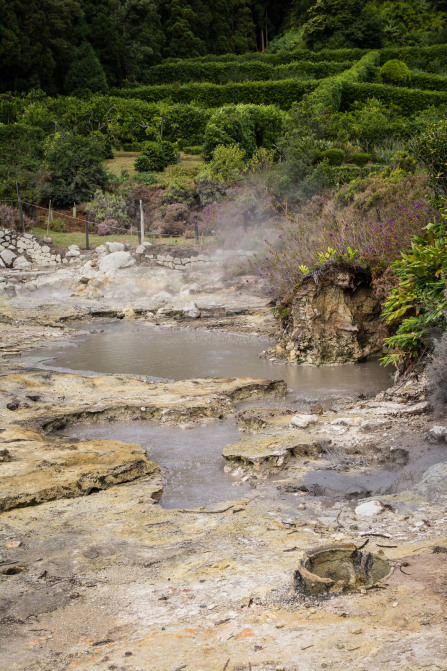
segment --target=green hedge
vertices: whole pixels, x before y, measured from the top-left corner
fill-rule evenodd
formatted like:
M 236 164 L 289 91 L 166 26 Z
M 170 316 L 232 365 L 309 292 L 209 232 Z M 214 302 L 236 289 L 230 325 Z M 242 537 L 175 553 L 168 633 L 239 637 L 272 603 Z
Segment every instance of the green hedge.
M 341 166 L 329 166 L 325 169 L 328 171 L 330 186 L 334 187 L 341 186 L 348 183 L 357 178 L 364 178 L 373 173 L 377 172 L 381 169 L 378 165 L 365 166 L 343 165 Z
M 114 90 L 113 96 L 130 99 L 134 98 L 150 102 L 169 100 L 175 103 L 188 103 L 195 102 L 208 108 L 219 107 L 229 104 L 245 103 L 277 105 L 283 109 L 288 109 L 293 103 L 312 91 L 317 87 L 319 82 L 312 80 L 306 81 L 294 79 L 263 82 L 256 81 L 243 83 L 232 83 L 221 85 L 206 83 L 196 83 L 179 86 L 168 85 L 150 86 L 144 86 L 132 89 Z
M 411 77 L 410 82 L 411 86 L 420 89 L 430 90 L 437 91 L 447 91 L 447 77 L 429 73 L 411 73 Z
M 266 61 L 243 61 L 213 62 L 199 62 L 184 60 L 173 63 L 163 63 L 149 69 L 146 78 L 147 83 L 151 85 L 198 82 L 208 82 L 216 84 L 225 84 L 231 82 L 279 80 L 294 78 L 311 77 L 315 79 L 331 76 L 342 72 L 352 66 L 352 61 L 343 61 L 339 62 L 323 61 L 318 62 L 308 61 L 298 61 L 280 65 L 276 65 Z
M 415 113 L 431 106 L 439 106 L 447 103 L 447 92 L 431 91 L 426 91 L 401 87 L 395 87 L 383 84 L 369 83 L 363 83 L 343 82 L 342 93 L 341 111 L 347 111 L 356 103 L 364 101 L 370 98 L 375 98 L 389 105 L 393 104 L 399 108 L 404 116 L 410 116 Z
M 297 49 L 295 50 L 276 53 L 263 52 L 249 52 L 239 55 L 232 54 L 216 55 L 209 54 L 205 56 L 195 57 L 187 60 L 188 63 L 223 63 L 231 61 L 243 62 L 254 61 L 261 61 L 271 63 L 277 65 L 289 63 L 296 61 L 310 61 L 315 62 L 326 61 L 337 62 L 358 60 L 369 51 L 362 49 L 335 49 L 337 50 L 326 49 L 316 52 L 305 49 Z M 185 62 L 185 59 L 168 58 L 162 64 L 169 64 Z
M 323 80 L 307 98 L 307 102 L 315 109 L 325 110 L 332 109 L 335 111 L 339 110 L 342 104 L 343 88 L 345 84 L 351 84 L 364 81 L 372 77 L 379 61 L 379 54 L 375 51 L 371 51 L 365 55 L 349 69 L 339 75 Z
M 380 64 L 383 65 L 386 61 L 396 59 L 404 61 L 410 68 L 418 67 L 425 70 L 439 67 L 443 62 L 445 67 L 447 56 L 447 45 L 445 44 L 423 47 L 410 46 L 412 47 L 399 47 L 385 48 L 380 50 Z

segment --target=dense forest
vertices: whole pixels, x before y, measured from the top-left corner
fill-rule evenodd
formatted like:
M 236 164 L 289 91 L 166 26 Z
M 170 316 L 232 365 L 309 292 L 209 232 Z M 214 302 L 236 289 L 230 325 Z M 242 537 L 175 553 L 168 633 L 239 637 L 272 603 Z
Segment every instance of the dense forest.
M 312 49 L 349 47 L 374 48 L 385 46 L 434 44 L 447 41 L 447 4 L 446 0 L 343 0 L 208 0 L 77 0 L 0 0 L 2 20 L 0 27 L 0 78 L 2 91 L 41 88 L 49 93 L 70 93 L 78 87 L 78 81 L 86 67 L 97 69 L 95 90 L 105 92 L 108 86 L 121 86 L 124 82 L 147 81 L 147 68 L 167 58 L 187 58 L 213 54 L 240 54 L 252 51 L 262 51 L 272 43 L 281 46 L 281 40 Z

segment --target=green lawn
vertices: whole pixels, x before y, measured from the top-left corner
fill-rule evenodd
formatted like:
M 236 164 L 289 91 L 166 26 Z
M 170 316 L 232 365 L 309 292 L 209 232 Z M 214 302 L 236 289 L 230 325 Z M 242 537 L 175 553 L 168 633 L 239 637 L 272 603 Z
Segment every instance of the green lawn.
M 63 233 L 55 232 L 50 230 L 50 236 L 54 244 L 60 247 L 67 247 L 73 244 L 77 244 L 80 248 L 85 249 L 85 234 L 82 232 L 71 232 Z M 100 236 L 96 234 L 89 234 L 89 244 L 91 248 L 104 244 L 109 241 L 137 245 L 139 240 L 136 233 L 133 235 L 116 235 Z M 160 244 L 184 246 L 194 246 L 194 240 L 181 237 L 158 237 L 146 235 L 144 240 L 155 244 Z M 37 238 L 42 239 L 46 236 L 46 229 L 34 227 L 30 230 Z
M 180 152 L 180 161 L 176 164 L 169 166 L 162 172 L 158 173 L 161 185 L 174 179 L 184 179 L 192 184 L 195 177 L 203 166 L 204 162 L 200 156 L 188 155 Z M 120 178 L 122 170 L 127 170 L 130 176 L 134 176 L 136 173 L 134 166 L 135 159 L 140 155 L 139 152 L 132 152 L 118 151 L 114 150 L 114 158 L 106 160 L 104 164 L 108 171 Z

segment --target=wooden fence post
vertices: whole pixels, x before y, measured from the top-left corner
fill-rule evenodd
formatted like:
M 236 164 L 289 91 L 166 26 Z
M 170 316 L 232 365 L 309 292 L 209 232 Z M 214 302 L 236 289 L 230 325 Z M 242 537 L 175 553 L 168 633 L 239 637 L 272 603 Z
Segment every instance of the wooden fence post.
M 89 244 L 89 237 L 88 220 L 88 216 L 86 213 L 85 218 L 85 232 L 86 246 L 86 250 L 88 250 L 90 249 Z
M 21 224 L 23 234 L 25 231 L 23 216 L 22 204 L 19 187 L 18 181 L 16 181 L 17 196 L 18 200 L 19 209 Z
M 143 244 L 144 240 L 144 214 L 142 201 L 140 198 L 140 228 L 139 245 Z

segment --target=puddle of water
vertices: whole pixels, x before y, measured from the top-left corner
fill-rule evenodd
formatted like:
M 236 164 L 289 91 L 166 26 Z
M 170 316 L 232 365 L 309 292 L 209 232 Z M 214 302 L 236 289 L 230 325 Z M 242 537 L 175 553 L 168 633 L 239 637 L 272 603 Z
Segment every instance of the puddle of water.
M 423 475 L 432 465 L 444 462 L 446 458 L 446 451 L 445 446 L 431 445 L 423 445 L 409 451 L 409 459 L 406 465 L 391 464 L 388 468 L 376 469 L 371 469 L 361 474 L 353 472 L 341 472 L 327 469 L 317 470 L 307 473 L 298 484 L 303 486 L 311 495 L 327 497 L 333 499 L 360 499 L 372 496 L 398 493 L 411 488 L 421 480 Z
M 251 487 L 246 483 L 234 487 L 234 479 L 224 472 L 224 460 L 221 454 L 226 444 L 237 442 L 241 437 L 235 422 L 225 420 L 211 422 L 188 429 L 181 429 L 144 421 L 95 423 L 91 425 L 74 425 L 57 433 L 80 439 L 104 439 L 119 440 L 141 444 L 146 450 L 150 459 L 155 462 L 166 471 L 167 482 L 160 503 L 165 508 L 191 508 L 242 497 Z
M 352 394 L 375 394 L 391 385 L 390 375 L 377 361 L 321 367 L 301 366 L 272 362 L 258 357 L 261 352 L 271 346 L 271 342 L 266 338 L 199 329 L 170 329 L 131 322 L 105 324 L 103 332 L 90 333 L 70 348 L 59 343 L 53 349 L 44 348 L 32 351 L 25 359 L 46 360 L 46 367 L 75 371 L 120 374 L 135 374 L 157 379 L 182 379 L 202 377 L 249 377 L 285 380 L 289 388 L 302 398 L 318 399 L 345 396 Z

